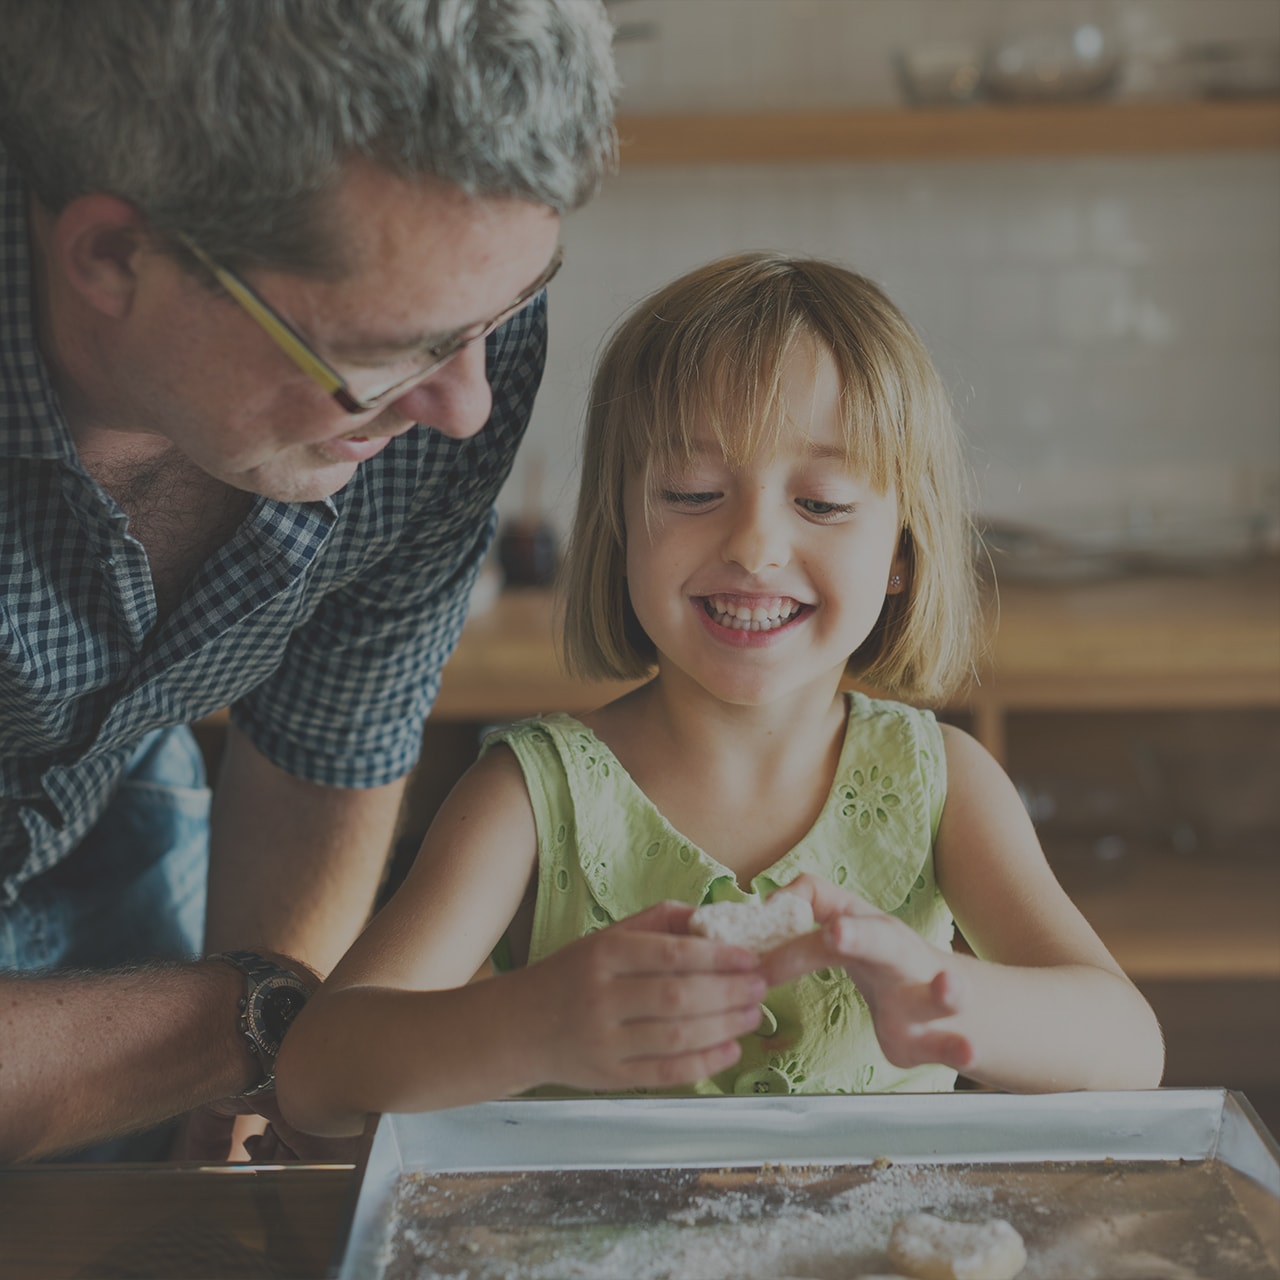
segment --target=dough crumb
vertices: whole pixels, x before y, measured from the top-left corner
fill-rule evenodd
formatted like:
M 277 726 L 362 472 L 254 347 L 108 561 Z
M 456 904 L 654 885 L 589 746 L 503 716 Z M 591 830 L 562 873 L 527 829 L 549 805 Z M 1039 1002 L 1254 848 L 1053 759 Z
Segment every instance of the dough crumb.
M 1021 1236 L 1007 1221 L 998 1218 L 974 1223 L 954 1222 L 923 1213 L 909 1215 L 894 1224 L 888 1247 L 889 1262 L 915 1280 L 1011 1280 L 1025 1267 L 1027 1256 Z
M 776 892 L 766 900 L 753 899 L 742 902 L 723 901 L 702 906 L 695 911 L 689 921 L 689 932 L 720 942 L 743 946 L 760 954 L 811 930 L 814 924 L 812 910 L 807 900 L 794 893 Z

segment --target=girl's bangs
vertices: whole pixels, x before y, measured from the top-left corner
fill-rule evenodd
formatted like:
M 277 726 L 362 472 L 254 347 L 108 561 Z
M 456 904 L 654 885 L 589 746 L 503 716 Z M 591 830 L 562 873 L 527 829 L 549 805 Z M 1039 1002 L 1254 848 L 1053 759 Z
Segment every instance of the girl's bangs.
M 900 390 L 879 385 L 885 380 L 839 350 L 803 317 L 796 317 L 790 326 L 720 335 L 684 353 L 677 367 L 664 369 L 649 387 L 649 402 L 641 416 L 643 440 L 634 440 L 633 465 L 647 477 L 646 489 L 652 497 L 671 473 L 683 469 L 710 441 L 735 471 L 769 459 L 778 447 L 788 422 L 782 384 L 783 369 L 791 355 L 809 348 L 815 361 L 823 354 L 834 362 L 841 387 L 840 412 L 848 467 L 884 491 L 895 485 L 902 472 L 902 432 L 891 409 L 902 406 Z

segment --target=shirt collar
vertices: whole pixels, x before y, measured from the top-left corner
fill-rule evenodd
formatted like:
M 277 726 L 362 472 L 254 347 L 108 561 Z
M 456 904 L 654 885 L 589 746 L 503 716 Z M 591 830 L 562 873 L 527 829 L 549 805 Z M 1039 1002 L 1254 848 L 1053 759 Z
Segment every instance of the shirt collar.
M 65 459 L 75 457 L 74 445 L 45 362 L 38 346 L 32 298 L 27 190 L 0 147 L 0 456 Z

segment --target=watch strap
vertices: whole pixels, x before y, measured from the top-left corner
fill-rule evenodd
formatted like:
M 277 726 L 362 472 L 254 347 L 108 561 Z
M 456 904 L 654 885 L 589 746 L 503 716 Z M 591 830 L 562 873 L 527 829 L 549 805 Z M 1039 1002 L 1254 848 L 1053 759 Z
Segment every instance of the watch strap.
M 275 1082 L 275 1054 L 263 1041 L 254 1026 L 255 997 L 259 989 L 270 980 L 282 977 L 288 979 L 290 984 L 306 989 L 306 984 L 294 971 L 256 952 L 245 950 L 234 950 L 212 954 L 209 958 L 223 961 L 240 970 L 246 977 L 245 989 L 237 1002 L 238 1029 L 260 1071 L 259 1080 L 237 1096 L 248 1098 L 273 1090 Z

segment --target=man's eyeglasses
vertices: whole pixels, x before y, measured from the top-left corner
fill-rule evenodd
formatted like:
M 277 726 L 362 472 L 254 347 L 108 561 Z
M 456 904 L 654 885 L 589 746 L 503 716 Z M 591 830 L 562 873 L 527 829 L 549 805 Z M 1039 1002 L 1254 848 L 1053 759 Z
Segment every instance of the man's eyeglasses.
M 297 333 L 290 324 L 235 273 L 217 263 L 187 236 L 177 232 L 177 237 L 188 251 L 209 271 L 226 291 L 267 334 L 298 368 L 328 394 L 349 414 L 360 414 L 374 410 L 390 402 L 430 376 L 471 344 L 481 341 L 525 307 L 545 288 L 561 267 L 564 249 L 558 247 L 546 270 L 515 301 L 490 320 L 477 322 L 423 350 L 421 357 L 406 376 L 397 376 L 390 385 L 361 397 L 355 395 L 346 380 Z

